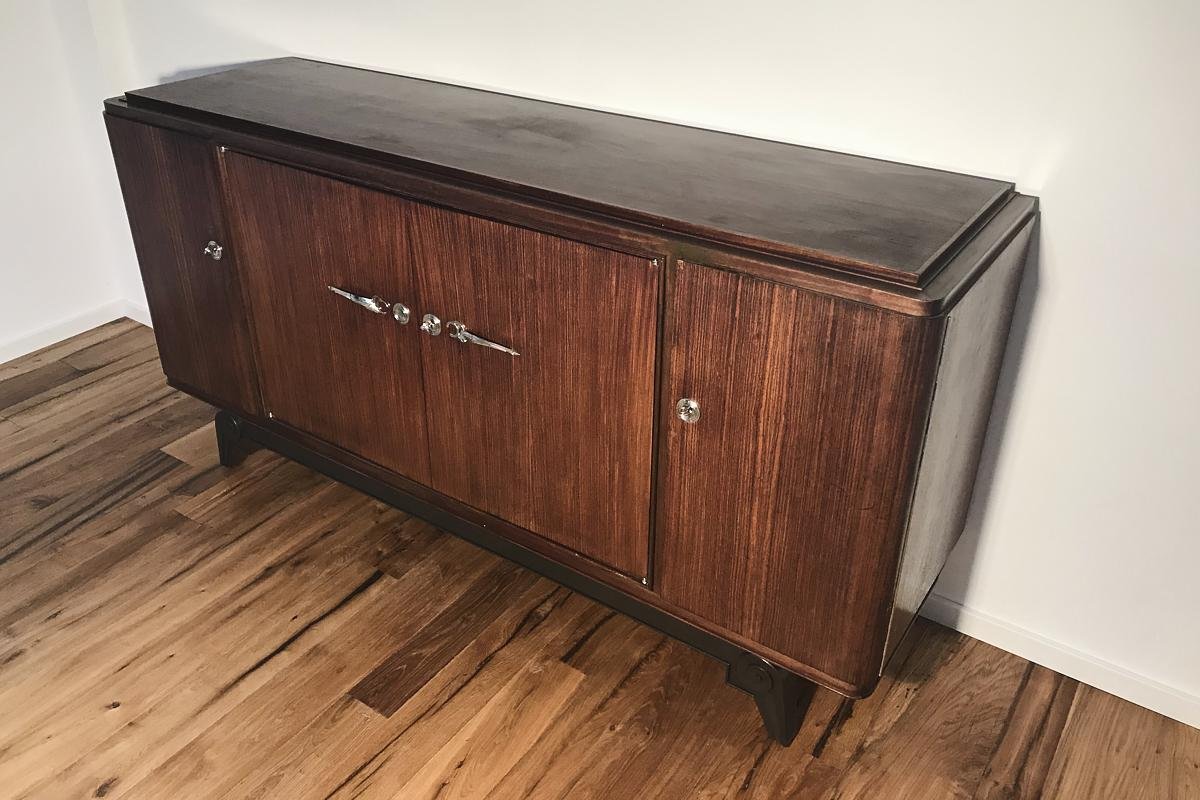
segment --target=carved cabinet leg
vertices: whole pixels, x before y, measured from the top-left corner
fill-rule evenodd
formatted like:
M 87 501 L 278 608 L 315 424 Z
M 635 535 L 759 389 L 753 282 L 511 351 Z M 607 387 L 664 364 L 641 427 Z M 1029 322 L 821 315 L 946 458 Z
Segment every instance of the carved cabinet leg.
M 783 746 L 790 745 L 798 732 L 816 688 L 815 684 L 749 653 L 743 653 L 728 664 L 727 683 L 753 695 L 768 733 Z
M 244 459 L 247 453 L 247 443 L 243 441 L 242 428 L 242 423 L 236 416 L 226 410 L 219 410 L 215 417 L 215 428 L 217 441 L 219 460 L 223 466 L 232 467 L 239 465 Z

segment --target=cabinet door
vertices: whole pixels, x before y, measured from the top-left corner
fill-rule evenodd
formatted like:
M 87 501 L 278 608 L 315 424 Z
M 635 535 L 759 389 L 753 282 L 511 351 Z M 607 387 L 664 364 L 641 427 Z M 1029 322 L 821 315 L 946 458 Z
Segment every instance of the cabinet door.
M 228 151 L 221 157 L 236 241 L 252 314 L 264 407 L 274 418 L 415 480 L 428 480 L 424 401 L 415 326 L 400 324 L 387 309 L 378 314 L 330 290 L 331 286 L 362 297 L 415 306 L 408 238 L 409 203 L 396 197 Z
M 221 205 L 215 166 L 215 147 L 206 140 L 106 115 L 106 124 L 138 258 L 163 370 L 172 384 L 232 410 L 256 413 L 258 405 L 249 335 L 237 273 L 237 257 L 226 246 L 219 261 L 204 254 L 208 241 L 228 244 L 220 214 Z
M 667 445 L 660 468 L 662 497 L 657 538 L 658 589 L 668 601 L 832 677 L 849 692 L 873 687 L 881 664 L 888 610 L 940 338 L 939 324 L 718 270 L 680 263 L 675 272 L 669 299 L 667 402 L 663 411 Z M 699 402 L 699 418 L 690 424 L 677 417 L 675 401 L 689 397 Z
M 429 206 L 414 206 L 413 238 L 420 293 L 426 310 L 438 315 L 446 329 L 437 337 L 421 336 L 430 426 L 431 477 L 433 488 L 639 579 L 647 574 L 659 267 L 652 261 Z M 451 321 L 463 323 L 470 332 L 517 350 L 518 356 L 450 338 Z

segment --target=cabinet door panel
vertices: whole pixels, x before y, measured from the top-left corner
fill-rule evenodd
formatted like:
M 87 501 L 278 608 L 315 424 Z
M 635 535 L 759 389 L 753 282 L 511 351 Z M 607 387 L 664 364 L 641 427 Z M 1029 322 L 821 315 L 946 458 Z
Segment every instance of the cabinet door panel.
M 429 407 L 432 487 L 632 576 L 646 576 L 649 545 L 652 440 L 659 267 L 648 260 L 429 206 L 414 206 L 414 256 L 424 308 L 447 322 L 461 321 L 474 333 L 518 350 L 519 357 L 452 339 L 447 333 L 423 339 L 422 354 Z
M 260 366 L 263 404 L 277 419 L 418 481 L 428 480 L 425 410 L 415 325 L 400 325 L 390 313 L 377 314 L 330 291 L 329 286 L 416 307 L 407 235 L 410 203 L 396 197 L 229 151 L 221 159 L 250 307 Z
M 667 390 L 672 400 L 663 411 L 666 447 L 661 467 L 661 512 L 657 537 L 659 589 L 666 600 L 821 671 L 851 688 L 872 686 L 880 666 L 888 609 L 940 337 L 940 323 L 916 319 L 723 271 L 679 263 L 669 299 Z M 688 425 L 674 416 L 674 399 L 692 397 L 700 403 L 700 420 Z
M 106 123 L 153 323 L 163 372 L 175 384 L 233 410 L 254 413 L 259 410 L 249 335 L 237 273 L 237 257 L 227 246 L 220 261 L 214 261 L 203 253 L 208 240 L 228 244 L 220 214 L 221 206 L 215 164 L 215 147 L 203 139 L 106 115 Z

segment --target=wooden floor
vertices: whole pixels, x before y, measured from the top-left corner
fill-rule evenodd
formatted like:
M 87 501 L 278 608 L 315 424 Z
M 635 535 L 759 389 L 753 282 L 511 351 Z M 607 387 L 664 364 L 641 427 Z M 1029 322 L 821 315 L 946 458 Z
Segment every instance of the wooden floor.
M 260 452 L 232 471 L 217 465 L 210 408 L 165 387 L 149 329 L 121 320 L 0 368 L 0 798 L 612 798 L 1142 798 L 1200 798 L 1200 732 L 924 621 L 904 643 L 893 670 L 870 699 L 853 703 L 821 691 L 795 744 L 786 750 L 767 742 L 751 700 L 723 684 L 723 666 L 634 622 L 274 455 Z

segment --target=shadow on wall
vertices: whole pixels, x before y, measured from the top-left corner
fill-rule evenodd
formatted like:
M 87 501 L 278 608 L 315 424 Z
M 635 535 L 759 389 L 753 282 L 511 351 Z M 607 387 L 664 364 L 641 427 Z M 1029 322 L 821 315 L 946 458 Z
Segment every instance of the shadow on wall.
M 186 68 L 170 73 L 159 76 L 157 83 L 166 83 L 180 81 L 248 66 L 272 59 L 254 59 L 245 61 Z
M 1015 306 L 971 500 L 963 532 L 946 568 L 939 577 L 930 593 L 940 595 L 961 605 L 967 594 L 981 541 L 982 527 L 993 495 L 996 470 L 1004 443 L 1013 401 L 1027 348 L 1029 331 L 1036 303 L 1040 278 L 1041 217 L 1039 217 L 1030 240 L 1029 251 Z M 938 620 L 953 625 L 957 620 Z

